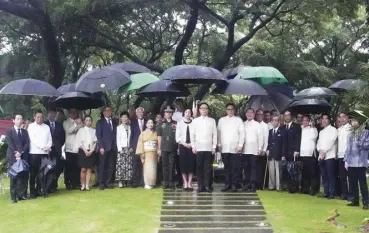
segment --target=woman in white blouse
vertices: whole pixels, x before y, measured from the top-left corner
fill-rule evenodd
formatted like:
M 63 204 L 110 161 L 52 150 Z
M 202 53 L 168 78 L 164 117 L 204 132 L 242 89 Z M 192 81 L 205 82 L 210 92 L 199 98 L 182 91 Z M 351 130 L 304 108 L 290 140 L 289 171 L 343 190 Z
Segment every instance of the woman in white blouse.
M 79 129 L 76 138 L 76 145 L 78 145 L 79 152 L 79 166 L 81 167 L 80 176 L 81 187 L 81 191 L 89 191 L 89 184 L 91 177 L 92 172 L 92 168 L 95 163 L 95 151 L 97 139 L 96 136 L 95 129 L 91 128 L 92 124 L 92 119 L 90 116 L 86 116 L 84 121 L 85 125 L 83 128 Z
M 130 147 L 131 129 L 129 125 L 129 113 L 125 111 L 120 114 L 120 118 L 121 124 L 117 128 L 117 148 L 118 154 L 116 166 L 116 171 L 115 178 L 120 188 L 125 187 L 132 181 L 132 151 L 133 151 Z

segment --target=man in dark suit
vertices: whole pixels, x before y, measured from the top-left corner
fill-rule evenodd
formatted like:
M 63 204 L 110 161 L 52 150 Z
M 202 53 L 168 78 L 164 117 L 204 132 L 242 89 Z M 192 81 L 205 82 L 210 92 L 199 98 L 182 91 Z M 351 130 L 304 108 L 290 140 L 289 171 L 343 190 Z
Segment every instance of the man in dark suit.
M 8 144 L 7 153 L 6 155 L 10 168 L 17 160 L 22 159 L 28 162 L 28 154 L 29 150 L 30 142 L 29 136 L 27 130 L 21 128 L 23 121 L 23 114 L 16 114 L 13 120 L 14 124 L 14 128 L 9 129 L 6 135 L 6 139 Z M 24 174 L 18 174 L 15 179 L 10 179 L 10 187 L 11 197 L 12 203 L 16 203 L 19 200 L 27 200 L 27 191 L 28 173 Z
M 270 191 L 275 189 L 279 191 L 281 189 L 280 184 L 280 176 L 281 176 L 280 172 L 279 163 L 281 159 L 285 154 L 286 146 L 286 135 L 285 130 L 281 127 L 279 127 L 279 122 L 280 120 L 279 115 L 273 115 L 271 119 L 271 123 L 273 127 L 269 132 L 267 152 L 268 156 L 269 176 L 269 180 L 268 187 Z
M 134 152 L 135 153 L 137 145 L 138 139 L 142 131 L 146 130 L 146 121 L 143 117 L 144 113 L 144 108 L 140 107 L 136 109 L 136 113 L 137 119 L 132 120 L 131 123 L 131 135 L 130 146 Z M 132 163 L 133 161 L 133 174 L 132 187 L 137 188 L 135 187 L 139 186 L 143 185 L 143 172 L 142 163 L 140 157 L 140 156 L 135 154 Z
M 99 189 L 103 190 L 106 188 L 113 188 L 112 182 L 114 182 L 113 178 L 115 172 L 117 153 L 116 134 L 117 124 L 112 118 L 112 111 L 111 107 L 105 106 L 103 113 L 104 117 L 97 122 L 96 127 L 96 135 L 98 142 L 98 147 L 100 156 L 99 157 L 99 174 L 98 172 L 99 180 Z
M 286 131 L 286 152 L 285 156 L 282 157 L 282 160 L 293 161 L 294 161 L 295 156 L 297 160 L 298 155 L 299 156 L 301 140 L 301 125 L 298 124 L 294 122 L 292 122 L 292 115 L 290 111 L 285 111 L 284 114 L 284 120 L 285 124 L 282 128 Z
M 65 141 L 65 132 L 63 128 L 63 126 L 60 122 L 56 121 L 56 117 L 57 113 L 55 109 L 50 109 L 48 113 L 48 120 L 44 122 L 44 123 L 50 127 L 50 131 L 52 136 L 52 140 L 53 144 L 51 149 L 50 156 L 54 159 L 55 157 L 56 164 L 55 173 L 55 177 L 51 185 L 49 192 L 55 192 L 58 186 L 58 180 L 60 176 L 64 169 L 64 162 L 61 158 L 62 150 L 62 146 L 64 145 Z

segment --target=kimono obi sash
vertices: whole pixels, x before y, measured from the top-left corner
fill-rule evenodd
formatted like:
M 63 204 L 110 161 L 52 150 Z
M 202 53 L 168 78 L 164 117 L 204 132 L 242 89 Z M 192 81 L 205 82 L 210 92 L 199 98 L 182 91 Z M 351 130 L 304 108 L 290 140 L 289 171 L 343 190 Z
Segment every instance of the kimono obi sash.
M 156 150 L 157 148 L 157 141 L 145 141 L 144 144 L 144 150 Z

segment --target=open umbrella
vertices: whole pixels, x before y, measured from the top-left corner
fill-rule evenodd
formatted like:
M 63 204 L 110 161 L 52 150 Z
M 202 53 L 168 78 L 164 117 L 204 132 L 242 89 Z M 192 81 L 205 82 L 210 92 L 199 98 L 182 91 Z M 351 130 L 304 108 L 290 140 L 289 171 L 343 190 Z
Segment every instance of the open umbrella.
M 279 93 L 284 95 L 292 99 L 294 98 L 294 93 L 293 95 L 294 90 L 290 87 L 288 86 L 284 83 L 270 83 L 272 84 L 263 85 L 263 88 L 270 94 L 274 94 Z
M 46 82 L 40 80 L 34 79 L 28 78 L 30 79 L 20 79 L 12 81 L 7 84 L 0 90 L 0 94 L 24 95 L 45 96 L 53 97 L 54 96 L 60 96 L 60 93 L 53 86 Z
M 9 169 L 9 173 L 8 171 L 9 177 L 13 179 L 17 177 L 17 175 L 23 172 L 28 172 L 29 170 L 29 165 L 25 160 L 21 159 L 18 159 Z
M 150 73 L 151 71 L 151 70 L 144 66 L 136 63 L 130 62 L 124 62 L 122 63 L 117 63 L 110 66 L 111 67 L 116 69 L 120 69 L 125 71 L 130 74 L 145 73 Z
M 223 94 L 228 95 L 226 94 L 245 95 L 250 95 L 248 96 L 256 95 L 263 96 L 268 95 L 268 94 L 264 88 L 257 83 L 253 81 L 249 80 L 233 79 L 227 81 L 227 83 L 223 85 L 219 85 L 212 93 L 213 94 Z
M 143 88 L 140 92 L 139 92 L 135 94 L 144 97 L 155 97 L 159 96 L 168 97 L 182 97 L 187 96 L 190 94 L 187 88 L 182 85 L 176 84 L 168 80 L 160 80 L 158 81 L 150 84 Z
M 239 66 L 234 68 L 233 68 L 225 70 L 224 72 L 223 70 L 223 75 L 228 79 L 234 79 L 243 68 L 248 67 L 250 66 Z
M 95 109 L 104 106 L 105 103 L 102 99 L 94 97 L 88 94 L 80 92 L 69 92 L 57 98 L 54 102 L 56 106 L 57 107 L 67 109 L 76 108 L 74 109 L 80 110 Z
M 160 77 L 164 80 L 170 80 L 177 83 L 186 84 L 211 84 L 215 83 L 218 84 L 225 83 L 226 79 L 223 74 L 219 71 L 213 68 L 209 67 L 193 65 L 177 65 L 179 66 L 174 66 L 164 71 Z
M 160 80 L 158 77 L 150 73 L 138 73 L 140 74 L 135 74 L 131 75 L 131 83 L 128 84 L 119 88 L 118 93 L 125 93 L 130 91 L 139 89 L 149 84 Z
M 46 196 L 49 189 L 53 180 L 54 180 L 55 174 L 56 161 L 55 158 L 51 158 L 50 156 L 43 156 L 41 160 L 41 162 L 38 173 L 38 178 L 41 185 L 42 193 L 43 191 L 44 196 Z
M 64 94 L 69 92 L 73 92 L 76 91 L 76 84 L 74 83 L 69 83 L 71 84 L 66 84 L 61 86 L 58 88 L 57 89 L 60 94 Z
M 337 95 L 335 92 L 328 88 L 322 87 L 312 87 L 303 90 L 296 94 L 295 99 L 296 100 L 298 100 L 310 98 L 322 98 L 331 97 Z
M 270 94 L 266 96 L 251 96 L 249 100 L 247 102 L 245 106 L 245 108 L 251 108 L 255 110 L 261 109 L 265 111 L 270 111 L 275 110 L 279 112 L 282 112 L 287 109 L 288 105 L 293 101 L 288 97 L 280 93 L 273 93 L 275 94 Z
M 345 80 L 340 80 L 332 84 L 329 88 L 337 92 L 349 91 L 354 90 L 358 90 L 363 87 L 367 85 L 364 81 L 357 79 L 343 79 Z
M 131 82 L 130 76 L 126 71 L 115 68 L 109 67 L 105 67 L 103 68 L 97 68 L 90 71 L 82 75 L 79 79 L 76 84 L 76 91 L 91 93 L 98 92 L 106 90 L 113 90 L 118 88 Z
M 326 100 L 314 99 L 305 99 L 301 100 L 295 101 L 288 106 L 288 107 L 293 113 L 308 114 L 313 114 L 326 113 L 331 111 L 332 107 Z
M 266 66 L 250 67 L 252 66 L 248 67 L 243 67 L 235 78 L 242 79 L 250 79 L 256 81 L 261 84 L 264 85 L 272 83 L 287 83 L 288 81 L 280 71 L 273 67 Z

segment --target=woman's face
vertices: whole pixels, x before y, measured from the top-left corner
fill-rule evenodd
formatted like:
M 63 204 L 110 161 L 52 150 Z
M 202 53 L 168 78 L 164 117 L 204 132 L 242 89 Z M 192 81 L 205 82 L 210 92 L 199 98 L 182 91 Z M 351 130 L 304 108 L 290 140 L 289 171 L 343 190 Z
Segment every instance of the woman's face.
M 120 117 L 122 123 L 127 124 L 128 122 L 128 116 L 126 115 L 122 115 L 121 118 Z
M 147 121 L 146 127 L 151 130 L 153 129 L 154 125 L 153 119 L 152 121 L 151 119 Z
M 84 122 L 87 127 L 91 127 L 92 123 L 92 121 L 90 117 L 86 117 Z
M 355 119 L 351 119 L 351 123 L 352 127 L 358 127 L 359 126 L 359 122 Z
M 184 117 L 188 119 L 191 118 L 191 110 L 189 109 L 187 109 L 184 114 Z

